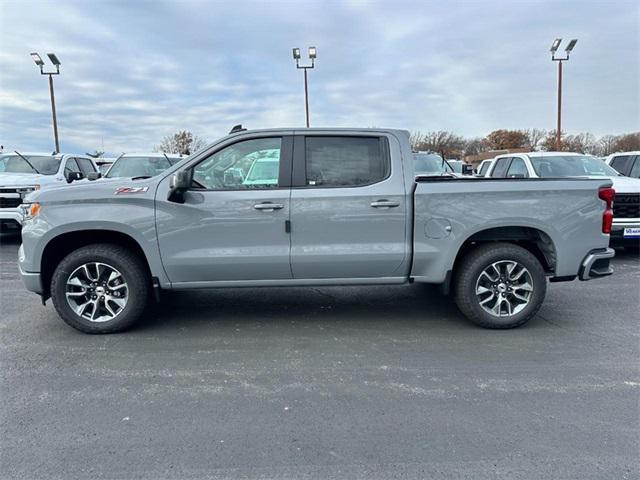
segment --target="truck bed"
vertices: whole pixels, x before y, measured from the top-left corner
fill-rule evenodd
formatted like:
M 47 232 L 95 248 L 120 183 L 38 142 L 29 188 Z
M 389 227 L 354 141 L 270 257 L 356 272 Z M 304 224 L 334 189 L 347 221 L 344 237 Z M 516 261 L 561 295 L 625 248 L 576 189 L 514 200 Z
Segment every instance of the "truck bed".
M 513 238 L 537 242 L 549 265 L 549 275 L 556 278 L 575 277 L 579 272 L 585 253 L 595 248 L 607 248 L 610 236 L 602 233 L 602 216 L 606 205 L 598 196 L 598 188 L 612 185 L 610 179 L 536 179 L 416 177 L 413 206 L 414 214 L 414 253 L 411 276 L 417 282 L 440 283 L 445 281 L 465 243 L 494 238 L 496 231 Z

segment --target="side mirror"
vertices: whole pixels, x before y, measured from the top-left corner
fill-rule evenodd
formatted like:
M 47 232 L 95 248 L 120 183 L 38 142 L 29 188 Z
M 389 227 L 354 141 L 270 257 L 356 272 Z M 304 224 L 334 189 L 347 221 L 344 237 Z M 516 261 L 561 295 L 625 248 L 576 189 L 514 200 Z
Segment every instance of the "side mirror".
M 102 177 L 102 173 L 98 172 L 91 172 L 87 174 L 87 179 L 91 181 L 93 181 L 98 179 Z
M 462 167 L 462 174 L 466 175 L 470 175 L 473 174 L 473 168 L 471 165 L 467 164 L 463 164 Z
M 166 198 L 170 201 L 178 203 L 184 203 L 184 194 L 192 185 L 193 172 L 192 168 L 187 170 L 182 170 L 175 173 L 171 176 L 168 197 Z
M 80 172 L 69 171 L 65 173 L 65 178 L 67 182 L 67 183 L 71 183 L 74 181 L 80 180 L 84 178 L 83 174 Z

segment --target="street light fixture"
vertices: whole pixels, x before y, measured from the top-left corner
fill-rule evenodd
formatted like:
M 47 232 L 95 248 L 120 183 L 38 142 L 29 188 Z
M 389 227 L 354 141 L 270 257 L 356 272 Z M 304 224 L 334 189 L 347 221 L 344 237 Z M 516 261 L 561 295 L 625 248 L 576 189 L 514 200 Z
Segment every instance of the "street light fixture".
M 557 117 L 556 140 L 556 149 L 558 152 L 561 148 L 561 116 L 562 94 L 562 63 L 569 60 L 569 56 L 578 41 L 577 39 L 572 39 L 565 49 L 565 56 L 560 58 L 556 57 L 557 51 L 560 46 L 562 39 L 558 38 L 554 40 L 554 41 L 550 49 L 552 56 L 552 61 L 558 62 L 558 84 Z
M 313 69 L 315 65 L 315 60 L 317 57 L 317 51 L 316 47 L 308 47 L 308 54 L 310 61 L 311 59 L 311 64 L 305 65 L 300 65 L 301 53 L 300 48 L 293 48 L 293 57 L 296 62 L 296 68 L 305 70 L 304 71 L 305 104 L 306 122 L 306 126 L 308 129 L 310 125 L 309 118 L 309 111 L 308 90 L 308 86 L 307 69 Z
M 38 53 L 34 52 L 30 54 L 30 55 L 34 62 L 39 68 L 42 75 L 49 75 L 49 85 L 52 113 L 55 148 L 56 153 L 60 151 L 58 134 L 56 110 L 55 105 L 55 100 L 52 75 L 60 75 L 60 67 L 61 63 L 58 58 L 54 53 L 48 53 L 47 55 L 52 64 L 56 67 L 56 71 L 44 72 L 44 62 Z

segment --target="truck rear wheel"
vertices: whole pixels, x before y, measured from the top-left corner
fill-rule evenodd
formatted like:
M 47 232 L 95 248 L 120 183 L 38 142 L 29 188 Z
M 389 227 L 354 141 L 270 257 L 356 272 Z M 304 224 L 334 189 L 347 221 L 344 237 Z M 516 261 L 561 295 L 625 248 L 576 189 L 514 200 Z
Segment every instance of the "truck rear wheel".
M 150 283 L 147 272 L 140 259 L 127 249 L 117 245 L 107 244 L 93 244 L 78 249 L 66 256 L 58 265 L 53 273 L 51 285 L 51 297 L 58 313 L 67 324 L 83 332 L 95 334 L 119 332 L 126 329 L 140 318 L 148 301 Z
M 463 314 L 476 324 L 485 328 L 504 329 L 521 326 L 533 317 L 539 310 L 546 294 L 546 276 L 540 261 L 529 251 L 519 246 L 508 243 L 488 243 L 480 246 L 470 252 L 464 259 L 455 275 L 454 291 L 456 303 Z

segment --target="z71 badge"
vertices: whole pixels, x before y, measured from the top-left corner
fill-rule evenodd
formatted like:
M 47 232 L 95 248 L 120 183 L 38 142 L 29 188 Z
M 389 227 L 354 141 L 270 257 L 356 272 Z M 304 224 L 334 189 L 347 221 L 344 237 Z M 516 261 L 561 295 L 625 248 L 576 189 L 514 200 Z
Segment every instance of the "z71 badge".
M 132 194 L 143 193 L 148 191 L 148 186 L 144 186 L 146 187 L 118 187 L 115 192 L 116 195 L 123 194 Z

